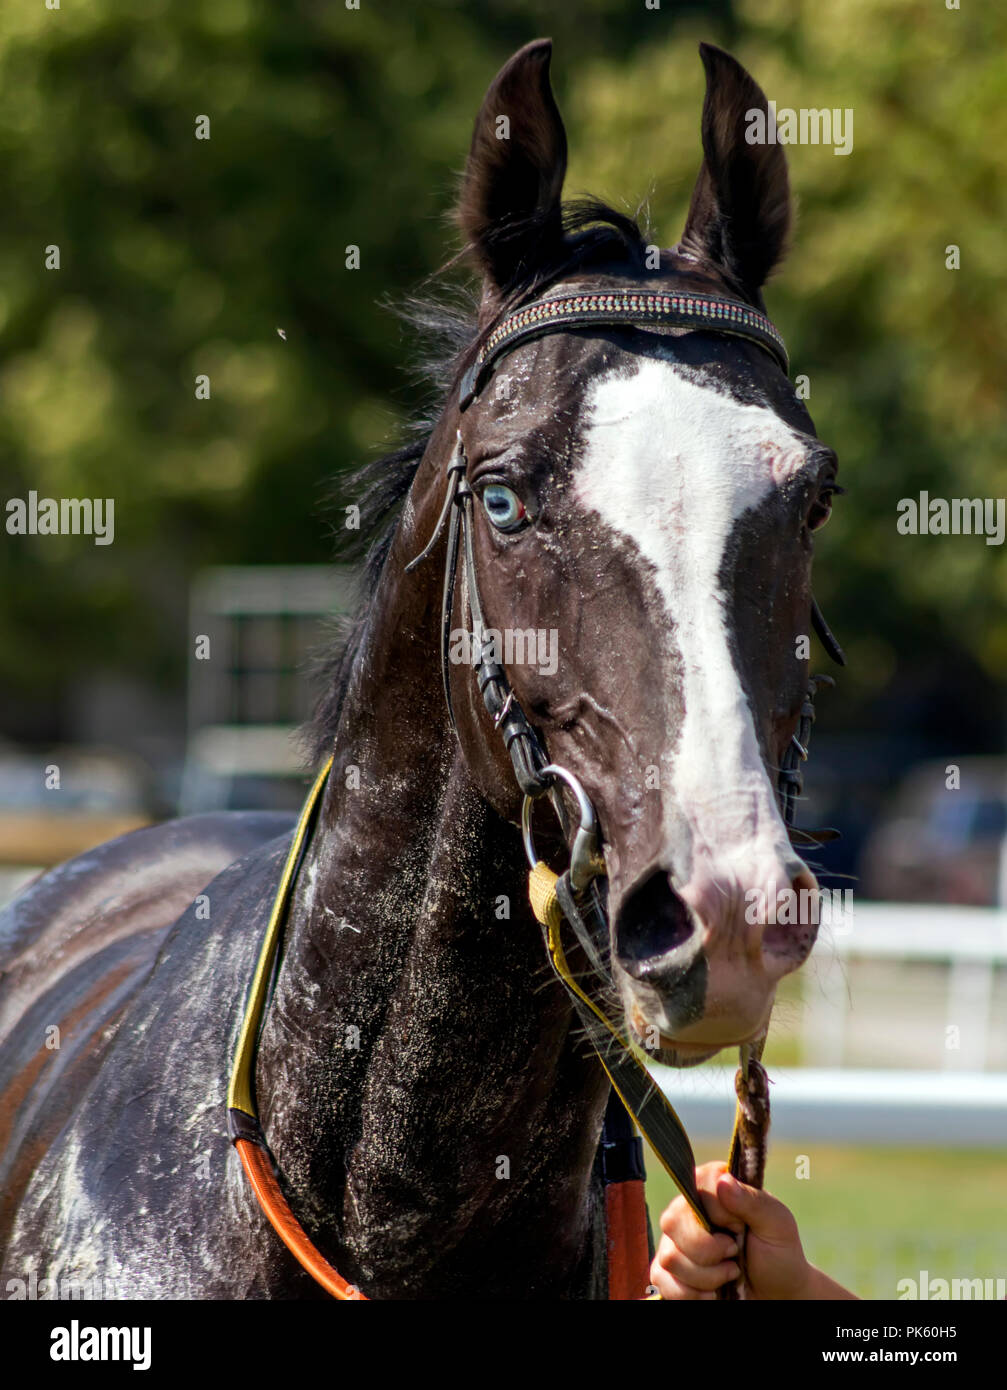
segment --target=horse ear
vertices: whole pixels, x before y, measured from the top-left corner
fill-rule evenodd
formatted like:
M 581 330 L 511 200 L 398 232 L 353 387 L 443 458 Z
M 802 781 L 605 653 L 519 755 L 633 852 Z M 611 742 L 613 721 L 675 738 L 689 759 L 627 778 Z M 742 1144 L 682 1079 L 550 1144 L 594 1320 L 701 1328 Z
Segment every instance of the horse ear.
M 510 58 L 491 83 L 478 114 L 463 179 L 457 217 L 471 251 L 496 290 L 506 290 L 541 259 L 558 250 L 562 242 L 561 193 L 567 161 L 566 133 L 549 82 L 552 41 L 546 38 L 529 43 Z
M 760 289 L 784 254 L 791 220 L 791 204 L 786 159 L 780 144 L 766 142 L 771 123 L 766 96 L 745 69 L 725 51 L 706 43 L 699 45 L 707 80 L 702 120 L 704 161 L 695 186 L 683 236 L 683 247 L 713 262 L 717 268 L 724 271 L 755 303 L 761 303 Z M 749 143 L 748 135 L 759 136 L 759 142 Z

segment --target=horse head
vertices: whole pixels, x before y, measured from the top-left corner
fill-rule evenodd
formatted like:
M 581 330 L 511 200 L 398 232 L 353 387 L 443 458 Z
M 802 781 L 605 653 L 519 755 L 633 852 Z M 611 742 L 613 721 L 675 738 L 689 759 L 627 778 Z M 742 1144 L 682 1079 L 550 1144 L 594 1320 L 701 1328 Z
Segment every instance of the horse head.
M 403 543 L 418 548 L 430 533 L 442 502 L 447 449 L 457 436 L 472 498 L 472 549 L 486 628 L 500 636 L 502 662 L 516 697 L 554 762 L 573 772 L 596 807 L 605 865 L 610 926 L 609 970 L 630 1026 L 667 1063 L 686 1066 L 765 1033 L 778 981 L 805 961 L 815 941 L 815 913 L 792 908 L 815 900 L 816 877 L 793 849 L 778 801 L 777 772 L 797 727 L 807 688 L 813 534 L 828 518 L 837 464 L 777 360 L 753 341 L 717 331 L 598 323 L 528 338 L 509 351 L 467 409 L 453 396 L 414 483 Z M 540 40 L 516 53 L 492 82 L 477 118 L 457 214 L 482 276 L 479 335 L 467 361 L 507 315 L 543 296 L 634 289 L 726 299 L 764 313 L 761 288 L 783 254 L 791 216 L 786 161 L 780 144 L 749 144 L 747 113 L 768 110 L 765 95 L 739 63 L 715 47 L 701 46 L 708 81 L 702 118 L 703 159 L 680 242 L 666 251 L 647 245 L 633 221 L 596 204 L 563 205 L 567 136 L 549 84 L 550 43 Z M 500 813 L 514 821 L 521 810 L 514 777 L 467 664 L 457 661 L 448 676 L 455 721 L 472 780 Z M 450 616 L 454 628 L 471 621 L 471 594 L 460 584 Z

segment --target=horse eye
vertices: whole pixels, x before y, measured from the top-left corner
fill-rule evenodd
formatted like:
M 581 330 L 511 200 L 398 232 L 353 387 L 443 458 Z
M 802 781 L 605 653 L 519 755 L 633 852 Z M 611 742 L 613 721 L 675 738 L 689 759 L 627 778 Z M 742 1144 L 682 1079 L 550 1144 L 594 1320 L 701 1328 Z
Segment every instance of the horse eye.
M 490 484 L 482 489 L 481 499 L 489 519 L 496 528 L 505 532 L 517 530 L 527 519 L 526 509 L 517 494 L 502 484 Z
M 809 531 L 815 531 L 822 528 L 830 518 L 832 511 L 832 500 L 839 488 L 825 488 L 815 501 L 810 509 L 806 523 Z

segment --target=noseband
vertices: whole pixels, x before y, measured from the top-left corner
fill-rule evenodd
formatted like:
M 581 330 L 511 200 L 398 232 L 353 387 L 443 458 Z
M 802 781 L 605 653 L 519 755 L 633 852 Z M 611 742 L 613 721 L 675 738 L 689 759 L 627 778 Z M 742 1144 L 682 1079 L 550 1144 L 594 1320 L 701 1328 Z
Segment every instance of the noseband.
M 594 808 L 576 776 L 548 759 L 539 736 L 522 710 L 485 626 L 474 555 L 472 510 L 474 494 L 466 476 L 467 462 L 459 430 L 439 519 L 425 548 L 404 568 L 409 574 L 432 554 L 447 522 L 448 529 L 441 612 L 441 665 L 445 697 L 452 726 L 458 731 L 450 689 L 450 637 L 459 555 L 463 556 L 467 600 L 479 650 L 474 674 L 486 709 L 505 742 L 523 799 L 522 834 L 529 867 L 529 898 L 543 935 L 548 958 L 620 1099 L 705 1229 L 713 1230 L 695 1183 L 695 1158 L 683 1125 L 647 1070 L 647 1057 L 608 1016 L 602 1004 L 608 972 L 608 921 L 598 884 L 605 875 Z M 790 368 L 782 338 L 767 317 L 750 306 L 728 298 L 624 290 L 549 296 L 515 311 L 493 329 L 461 379 L 459 407 L 465 412 L 478 397 L 503 354 L 544 334 L 592 326 L 706 330 L 741 338 L 765 350 L 786 374 Z M 338 1274 L 309 1239 L 283 1196 L 256 1116 L 254 1070 L 258 1034 L 288 906 L 332 763 L 331 757 L 317 778 L 301 814 L 276 895 L 248 997 L 227 1096 L 229 1132 L 259 1203 L 279 1236 L 313 1278 L 339 1300 L 358 1300 L 364 1296 Z M 764 1039 L 743 1048 L 736 1082 L 738 1105 L 728 1169 L 751 1186 L 762 1186 L 769 1120 L 768 1079 L 760 1061 Z M 782 815 L 795 846 L 814 845 L 835 838 L 837 831 L 797 831 L 792 824 L 812 725 L 816 687 L 832 678 L 811 676 L 797 729 L 782 760 L 777 787 Z M 570 852 L 570 866 L 559 876 L 537 856 L 532 821 L 534 803 L 548 794 Z M 842 666 L 846 659 L 813 600 L 811 622 L 831 657 Z M 642 1176 L 634 1140 L 616 1139 L 617 1121 L 605 1149 L 620 1153 L 637 1180 Z M 564 922 L 572 929 L 588 966 L 572 971 L 561 938 Z M 574 830 L 562 794 L 564 786 L 576 800 L 579 820 Z M 719 1298 L 742 1298 L 743 1279 L 718 1291 Z M 609 1256 L 619 1262 L 618 1247 Z

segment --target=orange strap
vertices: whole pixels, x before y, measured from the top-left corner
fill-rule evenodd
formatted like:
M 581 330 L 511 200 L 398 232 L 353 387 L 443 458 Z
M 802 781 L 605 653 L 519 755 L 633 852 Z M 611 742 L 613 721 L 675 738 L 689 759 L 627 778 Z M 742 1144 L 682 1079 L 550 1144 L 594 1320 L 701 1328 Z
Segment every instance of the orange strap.
M 605 1189 L 609 1300 L 630 1301 L 644 1298 L 649 1284 L 650 1257 L 647 1235 L 647 1219 L 643 1181 L 634 1180 L 609 1184 Z M 268 1153 L 249 1139 L 238 1138 L 234 1145 L 260 1207 L 281 1240 L 302 1267 L 334 1298 L 341 1301 L 369 1301 L 363 1293 L 344 1279 L 316 1248 L 293 1213 L 276 1180 Z
M 607 1236 L 608 1299 L 622 1301 L 643 1299 L 650 1284 L 650 1256 L 648 1238 L 648 1225 L 643 1180 L 633 1179 L 609 1184 L 605 1189 Z
M 315 1247 L 294 1215 L 275 1178 L 269 1157 L 263 1148 L 247 1139 L 240 1138 L 235 1141 L 235 1147 L 260 1206 L 278 1235 L 300 1264 L 331 1296 L 341 1301 L 367 1301 L 366 1296 L 340 1276 Z

